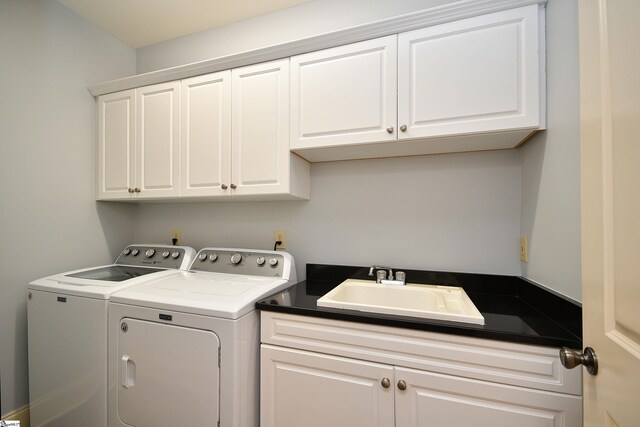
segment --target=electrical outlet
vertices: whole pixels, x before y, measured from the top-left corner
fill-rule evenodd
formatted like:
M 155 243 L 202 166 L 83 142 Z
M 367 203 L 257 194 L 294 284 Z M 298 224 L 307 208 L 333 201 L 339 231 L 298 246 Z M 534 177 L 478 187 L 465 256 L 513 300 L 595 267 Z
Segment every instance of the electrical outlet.
M 286 249 L 286 232 L 283 230 L 276 230 L 274 233 L 274 242 L 280 241 L 282 243 L 276 247 L 282 249 Z
M 180 244 L 181 234 L 179 229 L 176 228 L 171 230 L 173 231 L 171 232 L 172 236 L 172 242 L 174 238 L 175 240 L 176 238 L 176 243 L 174 244 L 178 245 Z
M 520 257 L 521 261 L 526 262 L 528 262 L 528 241 L 527 237 L 521 237 L 520 240 Z

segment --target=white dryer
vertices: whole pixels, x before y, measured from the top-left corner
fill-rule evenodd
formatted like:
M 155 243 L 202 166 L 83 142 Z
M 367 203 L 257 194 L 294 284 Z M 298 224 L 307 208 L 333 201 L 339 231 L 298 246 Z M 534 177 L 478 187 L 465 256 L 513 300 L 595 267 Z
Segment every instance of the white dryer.
M 186 270 L 195 256 L 195 250 L 189 247 L 161 245 L 131 245 L 124 249 L 113 264 L 77 270 L 40 279 L 28 284 L 28 338 L 30 417 L 32 427 L 77 426 L 105 427 L 107 423 L 107 301 L 114 291 L 155 278 L 168 276 L 180 269 Z
M 259 317 L 254 302 L 296 283 L 296 276 L 293 257 L 285 252 L 240 249 L 206 248 L 199 252 L 189 271 L 157 279 L 116 292 L 109 301 L 109 375 L 108 386 L 109 426 L 159 427 L 188 425 L 193 426 L 256 427 L 259 422 Z

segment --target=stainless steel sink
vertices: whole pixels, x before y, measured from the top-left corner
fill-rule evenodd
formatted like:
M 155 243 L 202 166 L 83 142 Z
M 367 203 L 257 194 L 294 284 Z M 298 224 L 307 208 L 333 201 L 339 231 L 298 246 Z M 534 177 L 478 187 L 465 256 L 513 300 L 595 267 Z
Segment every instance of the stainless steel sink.
M 445 320 L 484 325 L 484 318 L 462 288 L 458 287 L 415 284 L 408 284 L 403 286 L 385 285 L 366 280 L 348 279 L 318 300 L 318 306 L 362 311 L 367 312 Z

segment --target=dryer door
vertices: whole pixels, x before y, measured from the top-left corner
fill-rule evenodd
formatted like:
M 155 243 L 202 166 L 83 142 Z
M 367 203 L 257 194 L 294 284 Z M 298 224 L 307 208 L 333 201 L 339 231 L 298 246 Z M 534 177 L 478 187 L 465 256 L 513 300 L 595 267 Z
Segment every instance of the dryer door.
M 118 336 L 118 416 L 120 421 L 126 425 L 139 426 L 178 426 L 183 425 L 216 426 L 219 419 L 219 352 L 220 342 L 216 334 L 209 331 L 128 318 L 124 318 L 120 323 L 120 330 Z

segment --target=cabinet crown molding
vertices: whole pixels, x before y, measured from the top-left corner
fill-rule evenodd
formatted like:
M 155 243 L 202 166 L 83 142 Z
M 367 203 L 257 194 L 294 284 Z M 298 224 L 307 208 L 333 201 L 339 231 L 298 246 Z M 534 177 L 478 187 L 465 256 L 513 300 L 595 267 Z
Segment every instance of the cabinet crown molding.
M 93 97 L 119 91 L 220 71 L 324 49 L 426 27 L 510 9 L 537 4 L 544 5 L 547 0 L 463 0 L 456 2 L 424 10 L 389 18 L 336 31 L 243 52 L 146 73 L 93 85 L 88 88 Z

